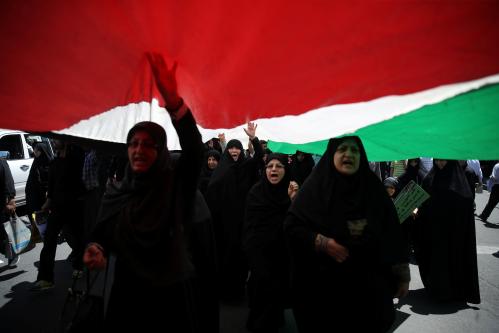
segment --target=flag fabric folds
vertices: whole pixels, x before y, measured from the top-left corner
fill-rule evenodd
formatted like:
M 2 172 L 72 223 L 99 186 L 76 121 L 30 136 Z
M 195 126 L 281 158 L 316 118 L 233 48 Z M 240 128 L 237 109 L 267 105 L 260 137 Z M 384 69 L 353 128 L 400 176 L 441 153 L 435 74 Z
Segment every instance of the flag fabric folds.
M 42 132 L 50 131 L 79 137 L 123 143 L 127 131 L 137 121 L 151 119 L 162 123 L 172 137 L 169 147 L 178 145 L 171 125 L 162 114 L 163 103 L 152 80 L 150 65 L 144 56 L 147 51 L 161 52 L 169 63 L 177 60 L 179 91 L 191 107 L 206 140 L 220 132 L 225 132 L 227 137 L 245 137 L 240 127 L 249 120 L 257 120 L 259 137 L 273 141 L 275 149 L 293 150 L 294 145 L 320 142 L 330 137 L 350 133 L 360 134 L 374 159 L 392 159 L 396 157 L 429 155 L 453 158 L 498 158 L 499 149 L 490 143 L 498 141 L 498 134 L 489 125 L 497 121 L 497 88 L 499 69 L 499 3 L 495 1 L 456 2 L 452 1 L 425 2 L 333 1 L 291 2 L 282 0 L 249 2 L 152 0 L 142 1 L 7 1 L 0 2 L 0 104 L 2 108 L 0 127 Z M 404 100 L 399 108 L 390 101 L 385 109 L 386 99 Z

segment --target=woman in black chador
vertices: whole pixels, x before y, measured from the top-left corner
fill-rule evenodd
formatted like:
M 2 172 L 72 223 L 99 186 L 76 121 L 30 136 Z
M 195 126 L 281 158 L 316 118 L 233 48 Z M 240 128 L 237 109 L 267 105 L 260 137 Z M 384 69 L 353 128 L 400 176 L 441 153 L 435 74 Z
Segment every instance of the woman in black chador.
M 301 186 L 305 181 L 312 171 L 315 164 L 311 154 L 302 152 L 297 150 L 296 153 L 292 156 L 292 160 L 290 168 L 291 175 L 291 179 L 297 182 Z
M 393 297 L 402 297 L 407 293 L 410 279 L 407 249 L 402 237 L 397 215 L 393 204 L 379 179 L 370 169 L 364 147 L 357 136 L 330 139 L 326 151 L 299 192 L 291 206 L 285 224 L 285 231 L 291 246 L 293 265 L 292 283 L 294 315 L 300 332 L 387 332 L 394 320 Z
M 233 301 L 242 300 L 245 293 L 245 286 L 248 273 L 247 261 L 242 248 L 242 237 L 246 199 L 248 192 L 258 179 L 259 169 L 263 154 L 262 149 L 256 134 L 256 124 L 250 122 L 245 130 L 254 147 L 255 153 L 252 158 L 245 158 L 242 143 L 238 140 L 230 140 L 227 145 L 220 161 L 211 178 L 205 197 L 212 214 L 217 248 L 220 295 L 221 299 Z
M 456 161 L 434 159 L 433 168 L 423 181 L 423 187 L 431 196 L 421 207 L 415 225 L 415 247 L 417 260 L 421 277 L 426 290 L 433 299 L 440 301 L 462 301 L 476 304 L 480 303 L 474 218 L 473 211 L 473 197 L 463 170 Z
M 423 181 L 425 174 L 420 168 L 420 158 L 414 158 L 412 159 L 408 159 L 407 163 L 407 167 L 403 174 L 397 178 L 398 185 L 397 183 L 397 192 L 400 193 L 403 189 L 412 179 L 416 184 L 421 185 Z
M 259 182 L 253 186 L 248 195 L 245 219 L 245 228 L 243 245 L 247 256 L 250 272 L 248 287 L 249 306 L 250 310 L 247 325 L 248 330 L 255 332 L 277 332 L 284 322 L 284 310 L 289 293 L 289 256 L 287 247 L 285 243 L 283 226 L 287 211 L 297 192 L 298 186 L 295 182 L 290 182 L 290 174 L 286 155 L 280 154 L 269 154 L 265 170 L 265 174 Z
M 216 150 L 212 149 L 205 152 L 203 163 L 204 162 L 203 168 L 202 166 L 198 187 L 202 194 L 205 194 L 212 175 L 214 171 L 217 167 L 221 157 L 220 153 Z
M 158 124 L 148 121 L 137 123 L 128 133 L 127 140 L 129 160 L 122 181 L 109 186 L 104 196 L 97 224 L 92 237 L 93 242 L 87 246 L 84 257 L 85 264 L 91 269 L 104 269 L 107 255 L 112 252 L 116 257 L 114 279 L 106 316 L 106 329 L 130 332 L 138 332 L 156 330 L 160 327 L 177 332 L 215 332 L 218 319 L 218 315 L 207 325 L 206 310 L 200 309 L 201 304 L 208 304 L 199 297 L 204 294 L 200 289 L 200 270 L 196 266 L 192 248 L 200 245 L 199 241 L 192 242 L 194 208 L 198 177 L 201 167 L 203 152 L 201 137 L 192 114 L 177 93 L 174 69 L 169 71 L 161 55 L 151 54 L 149 59 L 157 83 L 178 134 L 183 149 L 180 158 L 175 163 L 168 152 L 165 130 Z M 216 297 L 211 306 L 217 307 Z
M 396 190 L 397 194 L 401 192 L 404 188 L 407 185 L 413 180 L 417 185 L 421 186 L 422 185 L 425 174 L 420 167 L 420 158 L 413 158 L 407 160 L 407 168 L 401 176 L 397 178 L 397 183 Z M 402 227 L 403 231 L 408 243 L 409 249 L 411 256 L 413 256 L 414 242 L 413 238 L 414 220 L 414 214 L 409 216 L 406 220 L 402 222 Z
M 53 156 L 49 153 L 48 146 L 44 143 L 39 142 L 34 147 L 34 153 L 35 157 L 29 173 L 26 185 L 26 198 L 28 213 L 30 216 L 33 212 L 41 210 L 42 205 L 45 204 L 48 185 L 49 164 Z

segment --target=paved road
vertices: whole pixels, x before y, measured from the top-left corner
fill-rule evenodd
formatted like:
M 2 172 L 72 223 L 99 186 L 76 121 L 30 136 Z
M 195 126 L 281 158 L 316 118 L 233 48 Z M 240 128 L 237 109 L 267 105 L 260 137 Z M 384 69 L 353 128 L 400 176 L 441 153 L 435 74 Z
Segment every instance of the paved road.
M 467 307 L 453 304 L 443 305 L 432 304 L 425 296 L 417 266 L 411 266 L 412 280 L 409 295 L 397 305 L 398 319 L 392 332 L 399 333 L 449 332 L 460 333 L 499 333 L 499 208 L 495 207 L 490 219 L 491 224 L 486 224 L 476 219 L 478 263 L 482 302 L 479 306 Z M 71 267 L 67 260 L 70 250 L 65 242 L 58 247 L 55 267 L 56 281 L 56 289 L 43 293 L 33 293 L 28 290 L 36 276 L 39 255 L 42 244 L 38 243 L 33 249 L 23 255 L 17 267 L 9 269 L 0 263 L 0 329 L 1 333 L 22 332 L 55 332 L 58 326 L 58 321 L 67 290 L 71 283 Z M 221 316 L 221 333 L 245 333 L 244 324 L 247 313 L 246 304 L 223 304 Z M 488 192 L 476 195 L 477 211 L 481 212 L 488 198 Z M 290 311 L 288 312 L 286 326 L 283 332 L 296 332 Z M 5 260 L 0 254 L 0 260 Z

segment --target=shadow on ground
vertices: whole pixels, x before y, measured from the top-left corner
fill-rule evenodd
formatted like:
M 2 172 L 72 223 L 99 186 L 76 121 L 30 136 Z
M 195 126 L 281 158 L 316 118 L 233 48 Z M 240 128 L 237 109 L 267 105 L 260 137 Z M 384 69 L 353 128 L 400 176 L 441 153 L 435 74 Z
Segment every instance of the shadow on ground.
M 55 262 L 54 270 L 56 285 L 54 289 L 49 290 L 42 292 L 33 292 L 29 290 L 33 286 L 33 282 L 23 281 L 11 287 L 11 291 L 4 296 L 10 300 L 0 309 L 0 318 L 8 318 L 8 320 L 1 320 L 1 332 L 20 332 L 27 333 L 32 332 L 43 333 L 48 332 L 52 333 L 57 331 L 57 325 L 66 295 L 71 283 L 72 268 L 70 262 L 66 260 L 59 260 Z M 11 274 L 6 274 L 1 276 L 2 281 L 6 281 L 22 273 L 24 271 L 18 271 Z
M 442 315 L 456 313 L 462 310 L 471 308 L 474 309 L 478 309 L 478 308 L 470 306 L 465 302 L 449 302 L 441 303 L 433 301 L 429 298 L 424 289 L 425 288 L 420 289 L 414 290 L 409 291 L 408 295 L 399 301 L 399 302 L 395 307 L 400 308 L 404 305 L 409 305 L 411 311 L 417 314 L 422 315 L 426 315 L 435 314 Z

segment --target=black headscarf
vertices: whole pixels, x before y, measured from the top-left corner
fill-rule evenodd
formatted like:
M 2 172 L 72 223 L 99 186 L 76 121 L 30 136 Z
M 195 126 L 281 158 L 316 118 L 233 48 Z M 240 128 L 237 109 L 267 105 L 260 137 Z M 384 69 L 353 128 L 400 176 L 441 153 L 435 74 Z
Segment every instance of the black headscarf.
M 40 142 L 35 145 L 34 149 L 41 152 L 38 157 L 35 156 L 31 167 L 29 173 L 25 188 L 28 211 L 32 212 L 40 210 L 46 199 L 46 195 L 48 186 L 49 165 L 52 159 L 52 155 L 49 151 L 47 144 Z
M 407 166 L 405 172 L 401 176 L 397 178 L 398 182 L 397 191 L 400 192 L 412 179 L 416 184 L 421 185 L 425 176 L 424 172 L 420 168 L 420 161 L 419 157 L 414 159 L 409 159 L 407 162 Z M 417 161 L 416 167 L 411 164 L 411 161 Z
M 238 169 L 242 167 L 242 166 L 247 160 L 245 156 L 243 147 L 240 141 L 235 139 L 233 139 L 228 142 L 225 150 L 222 155 L 220 159 L 219 164 L 215 171 L 212 175 L 210 182 L 210 186 L 212 184 L 216 184 L 223 181 L 226 174 L 230 168 Z M 241 150 L 241 151 L 236 162 L 229 153 L 229 149 L 235 147 Z
M 348 215 L 342 218 L 357 218 L 352 215 L 364 215 L 366 198 L 363 194 L 368 181 L 374 182 L 371 179 L 374 174 L 370 171 L 365 151 L 361 141 L 358 137 L 345 137 L 330 139 L 326 151 L 309 177 L 309 179 L 300 190 L 290 210 L 290 212 L 302 219 L 312 221 L 320 225 L 327 226 L 331 223 L 328 215 L 332 214 L 331 209 L 339 203 L 344 215 Z M 333 159 L 338 146 L 347 139 L 352 139 L 358 144 L 360 151 L 359 169 L 356 173 L 350 176 L 345 176 L 339 173 L 335 168 Z
M 434 159 L 432 169 L 425 178 L 423 182 L 423 188 L 432 195 L 432 193 L 438 192 L 442 193 L 449 190 L 464 198 L 472 198 L 473 193 L 471 191 L 464 171 L 457 160 L 447 160 L 447 164 L 441 169 L 438 168 Z
M 400 231 L 400 227 L 394 206 L 379 178 L 370 170 L 366 153 L 360 138 L 356 136 L 345 137 L 330 139 L 326 151 L 298 193 L 290 208 L 289 213 L 296 216 L 311 229 L 328 237 L 332 237 L 341 244 L 349 248 L 351 255 L 354 244 L 350 236 L 347 224 L 348 220 L 367 219 L 367 225 L 363 232 L 363 244 L 367 244 L 374 250 L 371 255 L 379 254 L 378 260 L 391 263 L 406 261 L 406 254 L 399 250 L 404 248 L 403 244 L 399 244 L 397 237 Z M 339 173 L 334 166 L 334 154 L 341 143 L 348 139 L 353 140 L 357 143 L 360 153 L 359 169 L 355 174 L 346 176 Z
M 52 155 L 49 151 L 47 144 L 41 142 L 36 144 L 34 148 L 40 150 L 41 152 L 40 156 L 34 158 L 30 173 L 31 175 L 31 170 L 36 170 L 39 168 L 48 168 L 49 163 L 52 159 Z
M 248 194 L 246 209 L 245 234 L 245 248 L 247 249 L 252 246 L 256 246 L 260 242 L 266 242 L 270 240 L 276 240 L 277 237 L 282 239 L 283 229 L 283 222 L 288 208 L 291 202 L 288 193 L 288 188 L 290 180 L 290 173 L 286 155 L 277 153 L 273 153 L 268 156 L 268 163 L 273 160 L 277 160 L 285 166 L 284 176 L 278 184 L 271 184 L 265 172 L 260 181 L 253 186 Z
M 231 139 L 227 144 L 226 146 L 226 150 L 229 150 L 227 149 L 235 147 L 243 151 L 244 151 L 242 144 L 239 140 L 235 139 Z
M 273 214 L 273 210 L 280 210 L 283 206 L 287 206 L 291 203 L 287 192 L 290 180 L 289 166 L 287 162 L 287 155 L 277 153 L 273 153 L 268 156 L 268 163 L 273 160 L 277 160 L 285 166 L 285 172 L 284 176 L 278 184 L 271 184 L 265 173 L 259 182 L 255 184 L 251 190 L 251 199 L 248 197 L 248 206 L 254 209 L 261 209 L 263 214 L 267 214 L 269 215 Z
M 166 133 L 160 125 L 152 122 L 142 122 L 135 125 L 128 133 L 127 142 L 131 140 L 134 134 L 140 131 L 147 132 L 151 137 L 157 146 L 158 155 L 156 160 L 147 172 L 138 174 L 133 172 L 128 162 L 122 182 L 110 185 L 105 193 L 97 223 L 105 223 L 110 220 L 115 221 L 114 238 L 118 259 L 125 263 L 136 274 L 154 284 L 168 284 L 185 277 L 192 269 L 185 250 L 182 232 L 182 211 L 174 208 L 182 207 L 177 201 L 181 196 L 176 193 L 180 190 L 175 187 L 173 165 L 166 144 Z
M 263 184 L 265 189 L 263 194 L 266 198 L 266 201 L 270 202 L 275 205 L 284 204 L 289 204 L 289 197 L 287 191 L 291 178 L 289 166 L 287 156 L 283 154 L 277 153 L 272 153 L 268 155 L 267 164 L 274 159 L 279 161 L 283 165 L 285 169 L 285 173 L 283 177 L 280 182 L 274 185 L 270 183 L 265 173 L 262 177 L 261 183 Z
M 311 154 L 302 152 L 300 153 L 304 154 L 304 159 L 301 161 L 298 160 L 297 155 L 301 151 L 297 151 L 293 157 L 291 165 L 291 179 L 296 181 L 300 185 L 302 185 L 306 179 L 310 174 L 315 164 Z
M 122 182 L 111 184 L 108 188 L 106 192 L 100 214 L 100 219 L 105 219 L 121 211 L 123 206 L 128 205 L 130 199 L 135 196 L 144 195 L 161 186 L 154 186 L 154 184 L 158 184 L 163 181 L 169 181 L 169 179 L 162 179 L 171 173 L 171 168 L 169 154 L 166 144 L 166 134 L 163 128 L 154 122 L 144 121 L 137 124 L 131 128 L 127 136 L 127 143 L 131 141 L 135 133 L 140 131 L 147 132 L 155 142 L 158 153 L 156 161 L 152 165 L 147 172 L 141 173 L 134 173 L 128 162 L 125 169 L 125 174 Z M 149 221 L 153 224 L 157 224 L 159 221 Z
M 201 175 L 200 175 L 198 187 L 202 194 L 204 195 L 206 191 L 208 185 L 210 181 L 212 175 L 214 171 L 214 169 L 210 169 L 208 166 L 208 161 L 209 157 L 213 157 L 214 158 L 219 162 L 220 162 L 221 156 L 219 152 L 216 150 L 212 149 L 207 151 L 206 150 L 204 157 L 204 163 L 201 170 Z
M 49 151 L 49 149 L 46 143 L 42 142 L 38 142 L 34 147 L 34 149 L 37 149 L 41 151 L 41 155 L 37 158 L 35 156 L 34 162 L 38 160 L 40 161 L 37 163 L 40 163 L 44 165 L 49 163 L 52 159 L 52 155 Z
M 211 150 L 206 151 L 204 157 L 204 164 L 202 170 L 202 175 L 211 177 L 212 174 L 214 170 L 209 168 L 207 163 L 209 158 L 212 157 L 217 161 L 220 162 L 221 156 L 220 152 L 216 151 L 218 150 L 211 149 Z

